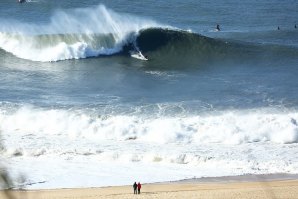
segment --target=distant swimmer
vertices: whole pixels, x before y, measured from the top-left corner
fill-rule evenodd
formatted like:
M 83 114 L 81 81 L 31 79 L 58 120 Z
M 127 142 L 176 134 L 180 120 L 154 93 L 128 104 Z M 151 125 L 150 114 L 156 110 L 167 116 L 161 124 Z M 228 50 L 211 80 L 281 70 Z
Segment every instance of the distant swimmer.
M 297 28 L 296 23 L 294 27 L 296 30 Z
M 26 2 L 26 0 L 18 0 L 18 3 L 22 3 Z
M 278 25 L 277 30 L 280 30 L 280 27 Z
M 218 31 L 220 31 L 220 27 L 219 24 L 217 24 L 216 29 Z
M 216 24 L 215 32 L 216 31 L 220 31 L 220 29 L 219 24 Z

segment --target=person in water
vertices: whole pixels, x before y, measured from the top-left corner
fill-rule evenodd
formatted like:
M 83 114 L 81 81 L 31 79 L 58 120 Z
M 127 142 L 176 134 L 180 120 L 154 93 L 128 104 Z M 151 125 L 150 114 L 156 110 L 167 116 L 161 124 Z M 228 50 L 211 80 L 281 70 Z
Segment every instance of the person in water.
M 18 0 L 19 3 L 23 3 L 27 1 L 25 0 Z
M 220 31 L 220 27 L 218 23 L 216 26 L 216 30 L 219 31 Z
M 278 25 L 277 30 L 280 30 L 280 27 Z
M 296 30 L 297 28 L 296 23 L 294 27 Z
M 133 185 L 134 193 L 135 194 L 137 194 L 137 183 L 135 181 Z

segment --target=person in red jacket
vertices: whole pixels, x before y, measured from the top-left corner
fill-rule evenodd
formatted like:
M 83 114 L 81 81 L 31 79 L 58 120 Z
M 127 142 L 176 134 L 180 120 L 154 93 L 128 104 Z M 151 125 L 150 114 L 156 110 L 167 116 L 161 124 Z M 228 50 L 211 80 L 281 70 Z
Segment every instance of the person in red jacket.
M 138 194 L 140 194 L 141 186 L 140 182 L 138 182 L 137 186 L 138 190 Z

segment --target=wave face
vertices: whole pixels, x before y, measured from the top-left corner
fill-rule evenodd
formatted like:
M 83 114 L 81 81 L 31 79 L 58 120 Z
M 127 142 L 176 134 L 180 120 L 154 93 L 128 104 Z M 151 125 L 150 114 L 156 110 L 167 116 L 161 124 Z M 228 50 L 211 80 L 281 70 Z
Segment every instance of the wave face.
M 174 68 L 176 67 L 195 66 L 201 65 L 207 63 L 211 65 L 219 60 L 228 59 L 233 59 L 241 57 L 241 53 L 240 49 L 237 44 L 232 44 L 216 39 L 209 38 L 196 33 L 185 31 L 172 29 L 158 28 L 150 28 L 145 30 L 141 30 L 136 40 L 137 44 L 141 51 L 147 54 L 151 57 L 156 61 L 155 66 L 164 65 L 168 66 L 169 65 Z
M 195 33 L 180 30 L 161 28 L 150 28 L 145 30 L 141 30 L 136 40 L 136 42 L 141 51 L 147 54 L 157 62 L 153 63 L 160 68 L 160 65 L 176 67 L 211 65 L 217 63 L 221 65 L 228 64 L 240 64 L 244 62 L 252 64 L 258 64 L 264 62 L 268 62 L 273 63 L 285 58 L 296 60 L 298 53 L 298 49 L 287 45 L 277 45 L 269 44 L 265 45 L 256 43 L 241 42 L 239 41 L 211 38 Z
M 120 14 L 116 13 L 102 5 L 97 6 L 99 7 L 93 8 L 78 9 L 67 11 L 58 11 L 53 15 L 49 24 L 45 25 L 21 24 L 19 22 L 11 21 L 7 22 L 3 21 L 3 25 L 0 29 L 0 47 L 6 51 L 11 53 L 18 57 L 34 61 L 56 61 L 70 59 L 77 59 L 101 55 L 109 55 L 121 51 L 124 45 L 132 41 L 133 37 L 139 30 L 151 27 L 158 27 L 158 24 L 150 20 L 140 18 L 125 14 Z

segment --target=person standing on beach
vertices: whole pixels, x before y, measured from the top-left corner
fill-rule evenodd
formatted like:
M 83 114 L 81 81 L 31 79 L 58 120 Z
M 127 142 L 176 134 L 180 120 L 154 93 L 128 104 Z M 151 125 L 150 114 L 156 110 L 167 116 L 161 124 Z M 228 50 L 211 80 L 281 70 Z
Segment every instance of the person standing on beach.
M 133 185 L 134 193 L 135 194 L 137 194 L 137 187 L 138 187 L 136 182 L 135 181 Z
M 140 182 L 139 181 L 137 185 L 138 193 L 139 194 L 140 194 L 141 186 Z

